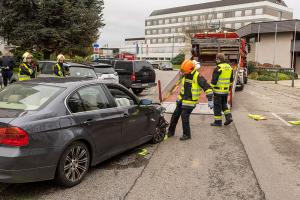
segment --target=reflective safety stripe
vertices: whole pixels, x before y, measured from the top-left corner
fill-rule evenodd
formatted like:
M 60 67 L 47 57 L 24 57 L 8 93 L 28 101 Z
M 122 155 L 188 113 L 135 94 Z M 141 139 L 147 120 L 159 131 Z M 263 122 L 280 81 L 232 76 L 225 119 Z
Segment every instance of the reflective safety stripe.
M 53 74 L 56 78 L 60 78 L 64 76 L 63 75 L 60 65 L 58 63 L 52 67 L 53 69 Z M 54 73 L 55 66 L 57 66 L 58 70 L 58 75 Z
M 212 94 L 213 92 L 213 90 L 211 89 L 209 89 L 205 91 L 206 94 L 209 95 L 207 94 Z
M 30 74 L 30 75 L 34 72 L 24 63 L 22 63 L 19 68 L 18 79 L 19 81 L 23 81 L 30 80 L 31 78 L 30 76 L 23 74 L 21 75 L 22 68 L 21 70 L 21 68 L 22 66 L 26 68 Z
M 231 110 L 227 109 L 229 110 L 225 110 L 224 112 L 225 116 L 226 114 L 230 114 L 231 112 Z
M 214 119 L 217 120 L 222 120 L 222 116 L 214 116 Z
M 181 83 L 182 84 L 179 96 L 178 95 L 178 100 L 182 100 L 184 95 L 184 87 L 185 83 L 189 83 L 192 84 L 191 92 L 192 94 L 192 101 L 188 102 L 187 101 L 183 100 L 183 104 L 184 102 L 188 105 L 193 105 L 193 106 L 198 103 L 199 98 L 201 94 L 201 90 L 202 90 L 198 83 L 199 72 L 196 70 L 195 70 L 191 73 L 194 73 L 193 78 L 193 80 L 187 79 L 184 77 L 182 78 Z M 190 103 L 193 102 L 192 104 Z

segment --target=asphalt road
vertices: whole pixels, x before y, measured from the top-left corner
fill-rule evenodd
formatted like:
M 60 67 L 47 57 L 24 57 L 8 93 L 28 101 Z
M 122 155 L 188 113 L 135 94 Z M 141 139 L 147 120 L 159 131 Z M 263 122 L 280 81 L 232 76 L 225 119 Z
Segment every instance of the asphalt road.
M 291 120 L 300 121 L 300 89 L 293 88 L 288 86 L 276 85 L 272 82 L 259 82 L 250 80 L 243 92 L 236 92 L 234 108 L 234 116 L 236 120 L 236 125 L 242 141 L 245 145 L 246 150 L 258 180 L 267 199 L 274 200 L 293 200 L 300 199 L 300 126 L 292 126 L 287 122 Z M 265 116 L 268 119 L 264 121 L 254 121 L 246 116 L 251 113 Z
M 264 199 L 264 195 L 260 188 L 234 124 L 228 127 L 218 128 L 213 128 L 208 125 L 212 120 L 212 116 L 193 115 L 191 118 L 192 140 L 184 142 L 178 141 L 182 133 L 181 124 L 179 124 L 175 137 L 169 139 L 158 145 L 154 145 L 148 144 L 141 147 L 147 149 L 149 154 L 145 156 L 141 156 L 137 155 L 138 149 L 132 150 L 98 165 L 92 168 L 81 184 L 69 189 L 59 187 L 52 181 L 46 181 L 37 183 L 17 184 L 0 184 L 0 199 L 37 199 L 58 200 L 87 199 L 120 200 L 161 199 L 184 200 L 189 199 L 202 200 L 231 200 L 235 199 L 248 200 L 256 200 Z M 142 94 L 142 97 L 156 98 L 156 94 L 150 91 L 149 94 Z M 159 76 L 171 77 L 166 72 L 158 75 Z M 165 116 L 169 119 L 170 115 Z

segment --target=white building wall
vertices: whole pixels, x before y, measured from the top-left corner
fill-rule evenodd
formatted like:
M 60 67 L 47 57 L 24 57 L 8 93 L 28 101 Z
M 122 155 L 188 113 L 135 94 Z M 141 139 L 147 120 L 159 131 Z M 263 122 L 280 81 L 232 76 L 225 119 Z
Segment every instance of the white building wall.
M 262 64 L 267 63 L 273 64 L 274 54 L 275 56 L 275 65 L 277 64 L 285 68 L 290 68 L 291 66 L 291 47 L 292 43 L 293 33 L 279 33 L 277 37 L 277 43 L 275 47 L 275 34 L 265 34 L 261 35 L 260 43 L 258 45 L 256 54 L 257 60 L 258 62 Z M 275 50 L 275 55 L 274 52 L 274 48 Z

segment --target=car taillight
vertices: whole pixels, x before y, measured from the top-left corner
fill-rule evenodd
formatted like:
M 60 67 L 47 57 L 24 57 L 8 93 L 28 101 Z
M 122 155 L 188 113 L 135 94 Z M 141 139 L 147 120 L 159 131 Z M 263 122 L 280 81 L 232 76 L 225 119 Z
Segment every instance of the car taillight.
M 131 76 L 131 81 L 136 81 L 136 76 L 134 72 Z
M 9 146 L 13 146 L 17 147 L 24 146 L 28 145 L 28 140 L 29 142 L 28 135 L 25 131 L 20 128 L 16 127 L 7 127 L 5 128 L 0 128 L 0 144 L 3 144 Z

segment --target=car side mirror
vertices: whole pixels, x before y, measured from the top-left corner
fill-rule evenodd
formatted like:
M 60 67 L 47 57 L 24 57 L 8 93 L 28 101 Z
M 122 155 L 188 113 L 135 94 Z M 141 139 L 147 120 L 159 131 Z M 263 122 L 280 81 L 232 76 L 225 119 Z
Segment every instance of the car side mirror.
M 145 106 L 152 105 L 152 101 L 147 99 L 143 99 L 140 101 L 140 105 Z

